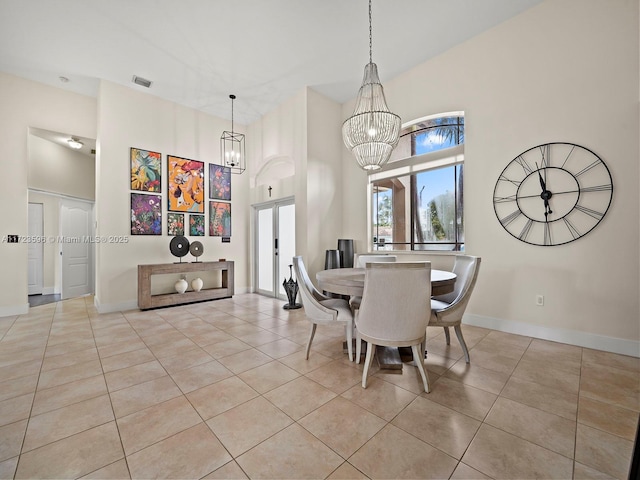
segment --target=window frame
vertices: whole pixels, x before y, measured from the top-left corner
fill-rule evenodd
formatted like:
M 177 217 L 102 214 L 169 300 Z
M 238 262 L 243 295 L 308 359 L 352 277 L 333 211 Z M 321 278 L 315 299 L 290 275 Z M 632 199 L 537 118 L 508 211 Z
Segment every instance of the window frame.
M 381 251 L 437 253 L 447 253 L 464 251 L 466 247 L 466 235 L 465 241 L 441 242 L 428 242 L 417 244 L 415 240 L 415 231 L 416 225 L 414 221 L 415 206 L 410 193 L 408 198 L 409 208 L 409 227 L 407 231 L 410 236 L 409 241 L 390 243 L 391 250 L 376 248 L 382 246 L 381 242 L 374 245 L 374 231 L 373 215 L 375 207 L 373 203 L 373 185 L 375 181 L 385 180 L 414 175 L 423 172 L 440 168 L 459 165 L 464 165 L 464 143 L 460 143 L 454 146 L 391 161 L 380 169 L 368 173 L 367 200 L 367 248 L 368 252 Z M 433 119 L 451 117 L 460 117 L 464 119 L 464 112 L 449 112 L 419 119 L 403 126 L 406 135 L 413 134 L 411 127 L 419 123 Z M 451 245 L 452 249 L 445 250 L 429 248 L 429 245 Z M 411 136 L 411 151 L 414 151 L 415 134 Z M 407 246 L 409 248 L 400 250 L 393 247 L 397 245 Z M 427 247 L 415 249 L 416 245 Z M 411 189 L 410 181 L 406 188 Z M 456 196 L 465 191 L 463 185 L 463 192 L 457 192 Z M 464 210 L 461 216 L 464 220 Z

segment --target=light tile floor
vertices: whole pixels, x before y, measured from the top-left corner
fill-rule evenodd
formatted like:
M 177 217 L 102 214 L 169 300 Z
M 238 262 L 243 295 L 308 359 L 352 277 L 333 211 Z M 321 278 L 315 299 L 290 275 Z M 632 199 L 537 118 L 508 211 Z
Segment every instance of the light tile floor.
M 303 356 L 309 325 L 302 310 L 285 311 L 282 302 L 248 293 L 223 300 L 151 311 L 97 314 L 91 296 L 32 308 L 27 315 L 0 318 L 0 478 L 205 478 L 216 479 L 267 478 L 287 479 L 310 478 L 564 479 L 626 478 L 640 409 L 640 359 L 466 326 L 463 331 L 471 350 L 471 365 L 466 365 L 456 338 L 446 347 L 442 328 L 428 328 L 427 365 L 433 392 L 424 394 L 417 369 L 407 364 L 400 373 L 374 369 L 366 390 L 361 388 L 362 365 L 349 362 L 342 350 L 343 327 L 319 327 L 308 361 Z

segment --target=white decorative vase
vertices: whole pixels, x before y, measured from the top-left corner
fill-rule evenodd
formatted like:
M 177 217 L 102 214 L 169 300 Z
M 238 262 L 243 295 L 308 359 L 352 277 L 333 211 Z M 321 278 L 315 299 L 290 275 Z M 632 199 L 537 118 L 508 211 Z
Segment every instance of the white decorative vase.
M 194 291 L 196 291 L 196 292 L 201 290 L 203 286 L 203 280 L 200 278 L 196 278 L 192 280 L 191 285 Z
M 175 284 L 175 288 L 177 292 L 181 294 L 185 292 L 188 287 L 188 282 L 184 279 L 179 279 Z

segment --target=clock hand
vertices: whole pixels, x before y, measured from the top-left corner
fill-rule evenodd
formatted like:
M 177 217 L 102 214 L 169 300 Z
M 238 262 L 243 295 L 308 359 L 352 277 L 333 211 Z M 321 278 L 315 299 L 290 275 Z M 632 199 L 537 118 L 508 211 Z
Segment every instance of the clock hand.
M 543 199 L 545 210 L 544 214 L 545 218 L 545 222 L 547 222 L 549 214 L 553 213 L 549 205 L 549 200 L 553 194 L 547 190 L 545 182 L 541 174 L 540 169 L 536 163 L 537 170 L 540 184 L 542 189 L 540 196 Z M 546 175 L 546 169 L 545 172 Z
M 540 169 L 536 163 L 537 170 L 541 187 L 542 188 L 542 192 L 545 192 L 546 190 L 546 185 L 544 180 L 540 172 Z
M 578 190 L 571 190 L 569 191 L 553 192 L 553 196 L 564 194 L 574 193 L 578 193 L 580 191 Z M 536 194 L 534 195 L 523 195 L 518 197 L 519 199 L 532 198 L 541 198 L 541 194 Z
M 545 218 L 545 222 L 549 221 L 548 220 L 548 215 L 554 212 L 550 209 L 549 203 L 547 198 L 544 198 L 545 213 L 544 214 Z

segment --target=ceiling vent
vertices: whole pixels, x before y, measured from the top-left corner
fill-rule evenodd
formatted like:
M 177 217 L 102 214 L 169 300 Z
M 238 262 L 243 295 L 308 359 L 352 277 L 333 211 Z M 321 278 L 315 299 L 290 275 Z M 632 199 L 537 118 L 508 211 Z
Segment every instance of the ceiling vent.
M 148 88 L 151 86 L 152 82 L 149 80 L 134 75 L 133 78 L 133 83 Z

